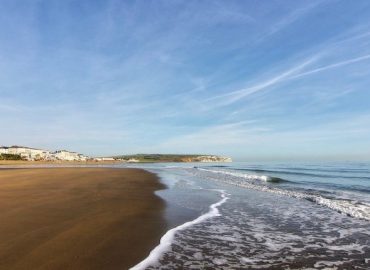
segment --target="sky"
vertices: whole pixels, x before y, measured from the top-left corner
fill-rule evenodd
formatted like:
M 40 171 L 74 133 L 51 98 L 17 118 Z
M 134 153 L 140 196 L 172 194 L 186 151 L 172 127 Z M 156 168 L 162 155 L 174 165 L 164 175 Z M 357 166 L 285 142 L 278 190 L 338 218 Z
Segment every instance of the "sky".
M 185 153 L 226 155 L 240 161 L 269 160 L 370 160 L 370 1 L 300 0 L 265 1 L 241 0 L 236 1 L 198 0 L 171 1 L 149 0 L 134 1 L 54 0 L 1 0 L 0 6 L 0 145 L 21 145 L 52 150 L 67 149 L 93 156 L 139 153 Z

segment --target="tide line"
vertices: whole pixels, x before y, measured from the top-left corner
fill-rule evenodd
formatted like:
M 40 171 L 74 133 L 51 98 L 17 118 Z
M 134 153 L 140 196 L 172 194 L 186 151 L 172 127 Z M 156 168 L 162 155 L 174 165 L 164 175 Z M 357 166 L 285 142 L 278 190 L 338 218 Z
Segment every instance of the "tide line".
M 169 250 L 175 236 L 176 232 L 180 231 L 199 223 L 203 222 L 208 219 L 219 216 L 221 216 L 218 207 L 225 203 L 229 198 L 227 193 L 223 190 L 216 190 L 212 189 L 213 191 L 217 191 L 221 193 L 221 200 L 211 205 L 208 212 L 191 221 L 187 222 L 176 227 L 171 229 L 164 234 L 160 240 L 160 244 L 153 249 L 150 253 L 149 256 L 142 261 L 138 264 L 130 268 L 130 270 L 143 270 L 152 265 L 156 263 L 163 253 Z

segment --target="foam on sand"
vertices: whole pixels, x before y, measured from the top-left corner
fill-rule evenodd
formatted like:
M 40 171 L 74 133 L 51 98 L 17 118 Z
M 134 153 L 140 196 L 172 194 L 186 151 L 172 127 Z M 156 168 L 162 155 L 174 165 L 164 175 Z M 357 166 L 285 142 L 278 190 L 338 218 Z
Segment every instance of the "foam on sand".
M 185 229 L 199 223 L 203 222 L 208 219 L 219 216 L 221 215 L 218 208 L 228 200 L 228 194 L 223 190 L 212 190 L 220 192 L 221 196 L 221 200 L 211 205 L 208 212 L 191 221 L 185 223 L 178 226 L 167 231 L 165 235 L 163 235 L 158 246 L 157 246 L 150 252 L 149 256 L 138 264 L 129 269 L 131 270 L 140 270 L 145 269 L 150 266 L 156 263 L 163 253 L 169 250 L 175 236 L 177 232 Z

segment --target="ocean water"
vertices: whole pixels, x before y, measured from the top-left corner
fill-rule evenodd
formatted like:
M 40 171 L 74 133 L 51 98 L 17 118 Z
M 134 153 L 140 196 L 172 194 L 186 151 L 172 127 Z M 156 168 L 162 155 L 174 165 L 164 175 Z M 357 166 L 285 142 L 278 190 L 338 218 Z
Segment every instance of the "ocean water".
M 144 168 L 157 174 L 169 188 L 157 192 L 168 204 L 166 216 L 169 222 L 169 230 L 162 238 L 159 244 L 148 257 L 131 269 L 370 269 L 370 163 L 235 163 L 215 164 L 211 163 L 183 164 L 172 164 L 146 164 L 130 165 Z

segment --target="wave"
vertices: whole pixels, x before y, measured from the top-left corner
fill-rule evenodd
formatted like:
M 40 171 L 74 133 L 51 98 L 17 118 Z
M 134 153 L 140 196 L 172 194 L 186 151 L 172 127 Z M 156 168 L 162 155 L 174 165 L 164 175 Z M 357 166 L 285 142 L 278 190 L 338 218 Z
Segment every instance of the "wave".
M 277 177 L 273 177 L 265 175 L 243 174 L 245 173 L 243 173 L 233 172 L 221 170 L 213 170 L 202 168 L 193 167 L 199 170 L 205 171 L 218 174 L 227 175 L 244 178 L 244 179 L 251 180 L 256 180 L 264 182 L 278 183 L 287 182 L 291 182 L 288 180 Z
M 230 184 L 241 187 L 260 191 L 272 193 L 280 195 L 287 196 L 300 199 L 304 199 L 329 208 L 352 217 L 353 217 L 370 221 L 370 204 L 353 200 L 344 199 L 331 197 L 332 198 L 325 197 L 321 195 L 316 192 L 309 193 L 284 189 L 279 188 L 265 185 L 257 185 L 252 182 L 245 181 L 245 179 L 254 179 L 254 177 L 266 181 L 268 176 L 257 176 L 251 175 L 246 177 L 242 174 L 228 172 L 222 171 L 223 172 L 201 169 L 197 170 L 212 174 L 206 177 L 216 181 Z M 220 176 L 225 176 L 223 177 L 215 177 L 215 175 Z M 231 176 L 231 178 L 227 178 L 227 176 Z
M 336 166 L 332 166 L 334 167 L 324 168 L 320 168 L 316 167 L 312 168 L 306 167 L 279 167 L 279 169 L 286 170 L 305 171 L 315 171 L 326 172 L 333 173 L 331 172 L 348 173 L 370 173 L 370 170 L 368 169 L 356 168 L 343 168 Z
M 306 180 L 294 181 L 278 177 L 268 176 L 268 182 L 273 182 L 278 183 L 285 182 L 294 183 L 295 185 L 302 184 L 313 184 L 318 185 L 324 188 L 331 187 L 329 188 L 334 188 L 337 190 L 349 191 L 347 190 L 363 193 L 370 193 L 370 187 L 363 185 L 344 185 L 341 183 L 335 183 L 337 184 L 331 182 L 327 183 L 321 182 L 319 183 L 315 181 Z M 266 170 L 258 169 L 254 170 L 250 169 L 243 169 L 233 168 L 233 170 L 242 171 L 262 173 L 279 173 L 295 175 L 302 176 L 319 177 L 323 177 L 337 179 L 350 179 L 369 180 L 370 177 L 350 176 L 352 177 L 346 176 L 337 176 L 331 175 L 331 176 L 316 174 L 304 173 L 284 172 L 276 170 Z
M 322 174 L 306 172 L 297 172 L 293 171 L 296 169 L 292 169 L 292 171 L 284 170 L 276 170 L 256 169 L 250 169 L 244 168 L 242 169 L 236 168 L 233 170 L 244 171 L 254 172 L 267 173 L 276 173 L 292 175 L 306 176 L 315 177 L 335 178 L 355 179 L 362 179 L 366 180 L 370 179 L 370 177 L 366 176 L 352 176 L 338 175 Z
M 187 222 L 176 227 L 171 229 L 164 234 L 160 240 L 160 244 L 153 249 L 150 253 L 149 256 L 142 261 L 138 264 L 130 268 L 130 270 L 142 270 L 156 263 L 162 254 L 169 250 L 170 247 L 177 232 L 185 229 L 196 224 L 203 222 L 208 219 L 222 215 L 219 212 L 218 207 L 225 203 L 229 198 L 227 193 L 223 190 L 212 190 L 217 191 L 221 193 L 221 200 L 211 205 L 208 212 L 191 221 Z

